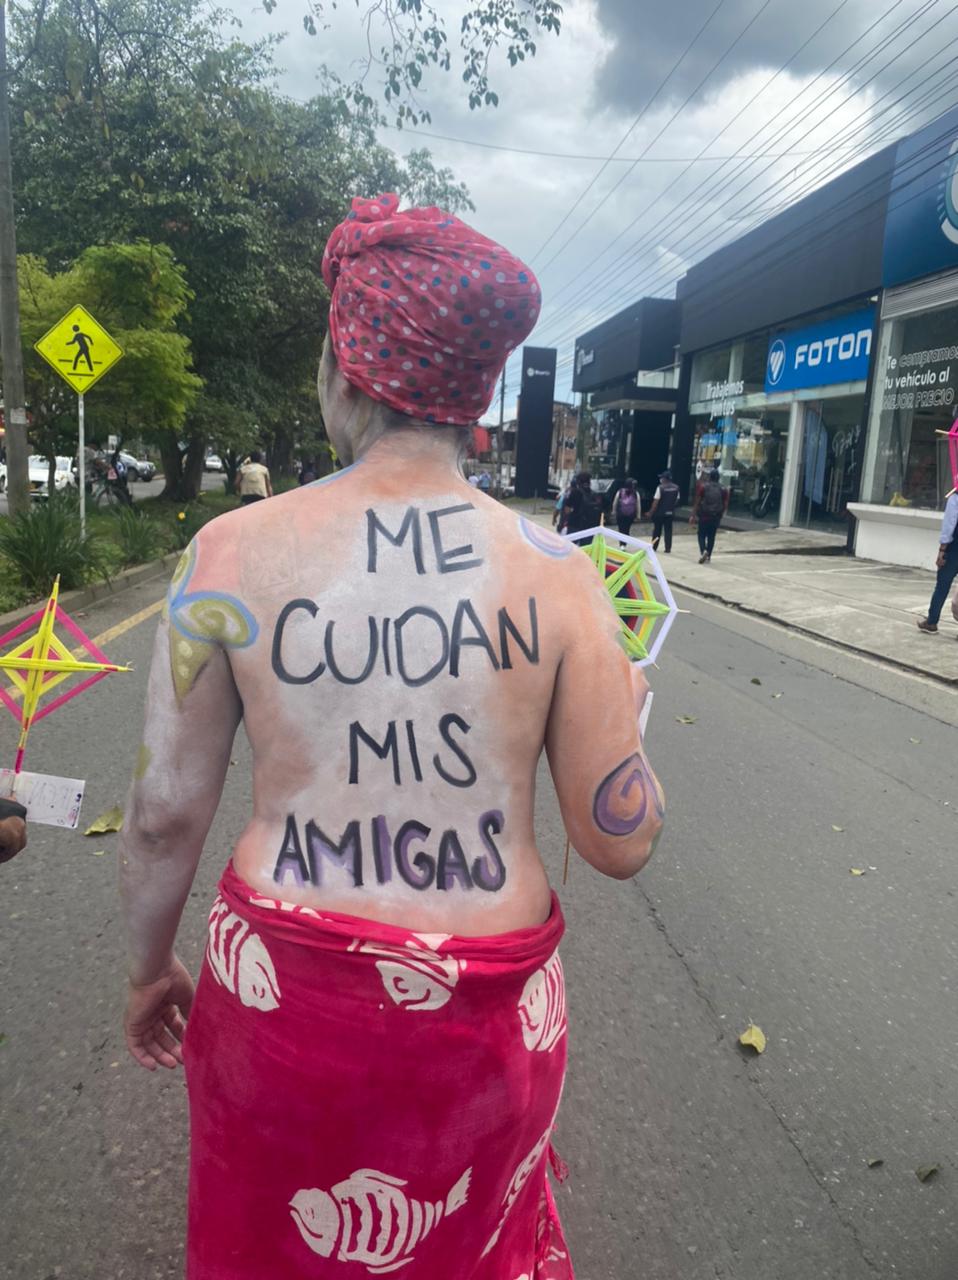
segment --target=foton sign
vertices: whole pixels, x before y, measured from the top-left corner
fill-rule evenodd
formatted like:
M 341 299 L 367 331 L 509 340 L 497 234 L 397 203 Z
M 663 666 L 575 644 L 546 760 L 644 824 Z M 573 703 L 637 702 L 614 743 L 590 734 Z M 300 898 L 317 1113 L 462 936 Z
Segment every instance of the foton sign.
M 765 393 L 781 392 L 865 380 L 868 375 L 875 315 L 874 308 L 868 308 L 817 325 L 783 334 L 772 339 L 769 346 L 765 383 Z

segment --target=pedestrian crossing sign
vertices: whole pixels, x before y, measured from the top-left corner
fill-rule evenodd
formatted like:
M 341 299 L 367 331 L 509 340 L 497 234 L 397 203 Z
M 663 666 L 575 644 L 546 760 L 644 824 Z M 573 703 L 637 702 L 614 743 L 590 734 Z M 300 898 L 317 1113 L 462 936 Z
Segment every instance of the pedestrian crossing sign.
M 82 395 L 122 358 L 124 351 L 84 307 L 77 304 L 34 345 L 37 351 L 75 391 Z

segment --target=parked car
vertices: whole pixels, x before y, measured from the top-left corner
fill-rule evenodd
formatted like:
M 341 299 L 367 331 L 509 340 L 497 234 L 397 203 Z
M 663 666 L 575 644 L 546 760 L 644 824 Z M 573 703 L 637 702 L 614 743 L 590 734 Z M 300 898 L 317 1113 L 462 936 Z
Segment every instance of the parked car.
M 137 459 L 131 454 L 121 451 L 120 458 L 127 468 L 128 480 L 137 480 L 148 482 L 154 478 L 156 471 L 155 465 L 147 459 Z
M 31 497 L 45 498 L 49 496 L 49 459 L 40 455 L 31 455 L 28 459 L 28 480 Z M 58 456 L 55 461 L 54 484 L 57 493 L 77 485 L 73 470 L 73 462 L 71 458 Z M 3 471 L 4 489 L 6 486 L 6 467 Z
M 218 455 L 211 453 L 206 456 L 204 464 L 204 470 L 212 472 L 223 472 L 225 468 L 222 460 Z

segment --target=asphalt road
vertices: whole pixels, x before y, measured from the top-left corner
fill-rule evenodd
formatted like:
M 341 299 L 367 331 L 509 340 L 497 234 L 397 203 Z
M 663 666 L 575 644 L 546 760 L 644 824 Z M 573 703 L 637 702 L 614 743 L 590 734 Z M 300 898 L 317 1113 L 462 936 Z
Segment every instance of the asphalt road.
M 564 953 L 571 1008 L 571 1063 L 557 1143 L 573 1174 L 557 1195 L 581 1280 L 861 1280 L 875 1276 L 951 1280 L 958 1274 L 958 1172 L 956 954 L 955 703 L 953 693 L 688 597 L 658 672 L 648 745 L 669 797 L 670 822 L 652 863 L 634 883 L 605 881 L 577 859 L 561 895 L 569 924 Z M 0 1276 L 14 1280 L 148 1280 L 181 1276 L 186 1136 L 185 1092 L 180 1074 L 152 1076 L 134 1067 L 120 1045 L 122 947 L 114 888 L 116 837 L 63 836 L 36 828 L 27 854 L 1 869 L 0 1004 Z M 111 656 L 136 664 L 136 675 L 115 677 L 34 730 L 32 766 L 89 778 L 84 821 L 122 799 L 140 728 L 141 701 L 154 624 L 152 616 L 108 643 Z M 241 743 L 183 927 L 180 952 L 197 967 L 215 879 L 247 811 L 247 748 Z M 161 598 L 161 586 L 148 583 L 88 613 L 83 624 L 96 635 Z M 538 802 L 542 848 L 559 882 L 564 841 L 546 780 Z M 768 1033 L 767 1053 L 747 1059 L 735 1038 L 751 1019 Z M 15 734 L 11 718 L 0 732 L 0 754 L 10 756 Z M 939 1173 L 923 1184 L 914 1170 L 937 1162 Z
M 161 476 L 149 482 L 134 481 L 130 485 L 130 491 L 135 501 L 141 501 L 145 498 L 159 496 L 164 486 L 164 482 Z M 204 472 L 202 480 L 202 491 L 214 490 L 221 491 L 223 486 L 224 478 L 222 473 Z M 0 495 L 0 516 L 8 515 L 8 501 L 6 491 Z

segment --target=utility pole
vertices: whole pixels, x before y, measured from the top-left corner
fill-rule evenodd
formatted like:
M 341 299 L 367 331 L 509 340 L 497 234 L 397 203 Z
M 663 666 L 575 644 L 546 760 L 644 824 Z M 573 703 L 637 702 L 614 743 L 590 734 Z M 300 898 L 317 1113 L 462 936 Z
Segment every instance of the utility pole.
M 7 0 L 0 0 L 0 357 L 2 361 L 2 381 L 9 509 L 12 516 L 23 515 L 29 509 L 27 424 L 20 329 L 16 237 L 13 196 L 9 101 L 9 72 L 7 56 Z
M 505 377 L 506 371 L 504 366 L 500 383 L 500 400 L 499 423 L 496 438 L 496 495 L 501 498 L 502 492 L 502 450 L 504 427 L 505 387 Z

